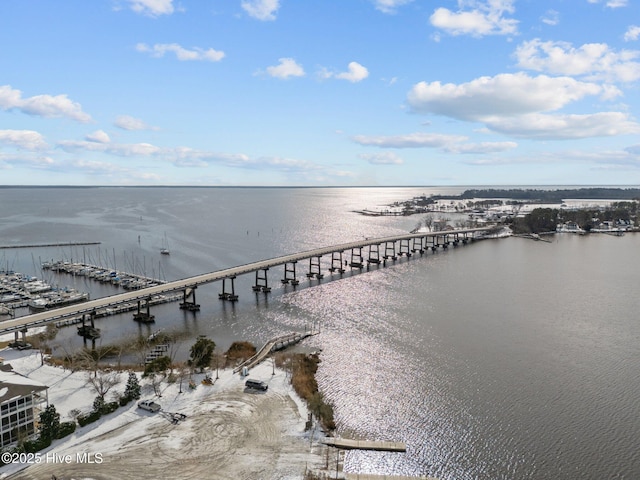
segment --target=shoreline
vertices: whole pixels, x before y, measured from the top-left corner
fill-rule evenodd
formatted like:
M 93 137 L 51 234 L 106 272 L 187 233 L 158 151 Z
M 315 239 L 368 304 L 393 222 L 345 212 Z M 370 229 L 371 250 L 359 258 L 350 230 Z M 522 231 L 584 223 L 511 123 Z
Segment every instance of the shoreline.
M 141 379 L 142 399 L 152 399 L 162 406 L 162 410 L 154 414 L 138 409 L 136 400 L 59 440 L 40 452 L 41 463 L 31 465 L 7 465 L 0 468 L 0 478 L 18 480 L 49 477 L 106 479 L 206 478 L 214 468 L 219 478 L 302 478 L 307 471 L 319 469 L 325 462 L 324 450 L 318 440 L 324 437 L 317 425 L 308 431 L 304 430 L 308 412 L 305 402 L 296 394 L 284 370 L 272 366 L 265 362 L 251 370 L 250 377 L 267 382 L 269 389 L 263 394 L 244 389 L 245 378 L 233 374 L 231 369 L 221 370 L 211 386 L 200 383 L 206 374 L 193 374 L 196 389 L 189 389 L 189 379 L 163 384 L 160 398 L 154 395 L 150 379 Z M 38 352 L 19 352 L 5 348 L 0 355 L 19 373 L 49 386 L 49 404 L 55 406 L 63 422 L 71 419 L 72 409 L 88 412 L 96 395 L 87 383 L 89 372 L 68 370 L 41 363 Z M 171 422 L 171 413 L 183 413 L 187 418 L 176 424 Z M 120 372 L 123 381 L 113 389 L 120 393 L 124 388 L 127 372 Z M 83 453 L 91 453 L 102 462 L 89 463 Z M 69 463 L 59 461 L 66 456 L 73 460 Z M 215 370 L 208 374 L 215 379 Z

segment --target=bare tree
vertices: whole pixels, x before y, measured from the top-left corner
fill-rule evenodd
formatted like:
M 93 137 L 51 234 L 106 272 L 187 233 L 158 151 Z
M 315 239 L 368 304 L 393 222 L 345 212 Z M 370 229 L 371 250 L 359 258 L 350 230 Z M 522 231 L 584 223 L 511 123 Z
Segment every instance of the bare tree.
M 119 384 L 120 382 L 119 374 L 112 372 L 107 373 L 95 371 L 93 376 L 90 374 L 87 380 L 87 384 L 92 386 L 95 390 L 97 395 L 103 400 L 108 392 L 115 386 Z
M 433 225 L 433 216 L 431 215 L 426 215 L 423 220 L 424 227 L 428 229 L 428 231 L 432 231 Z

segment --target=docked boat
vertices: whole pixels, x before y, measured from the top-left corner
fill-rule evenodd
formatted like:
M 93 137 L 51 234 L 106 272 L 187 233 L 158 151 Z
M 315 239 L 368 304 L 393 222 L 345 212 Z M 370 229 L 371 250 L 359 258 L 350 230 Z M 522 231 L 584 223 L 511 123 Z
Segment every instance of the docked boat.
M 28 303 L 28 305 L 31 310 L 38 311 L 55 308 L 82 302 L 89 300 L 89 294 L 84 292 L 70 291 L 65 291 L 63 292 L 56 292 L 47 296 L 37 297 L 32 298 Z
M 86 338 L 95 339 L 95 338 L 99 338 L 101 335 L 100 329 L 94 327 L 90 325 L 83 325 L 78 327 L 78 335 L 80 335 Z

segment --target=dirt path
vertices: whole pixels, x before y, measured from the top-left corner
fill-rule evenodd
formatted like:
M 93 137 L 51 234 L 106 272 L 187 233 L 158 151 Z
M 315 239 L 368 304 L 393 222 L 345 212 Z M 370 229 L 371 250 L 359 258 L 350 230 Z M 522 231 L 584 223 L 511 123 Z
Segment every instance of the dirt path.
M 103 455 L 103 463 L 63 463 L 34 465 L 8 478 L 15 480 L 49 480 L 54 473 L 58 479 L 126 480 L 163 479 L 219 479 L 223 480 L 278 479 L 301 479 L 306 467 L 319 459 L 319 453 L 312 454 L 309 443 L 294 432 L 301 432 L 304 421 L 300 416 L 296 405 L 289 395 L 270 390 L 264 393 L 248 393 L 239 386 L 232 391 L 225 391 L 214 394 L 184 421 L 175 424 L 157 414 L 155 418 L 141 418 L 131 413 L 133 422 L 125 427 L 116 429 L 92 439 L 88 448 Z M 80 444 L 59 453 L 75 456 L 84 447 Z M 154 423 L 145 431 L 137 426 L 146 421 Z

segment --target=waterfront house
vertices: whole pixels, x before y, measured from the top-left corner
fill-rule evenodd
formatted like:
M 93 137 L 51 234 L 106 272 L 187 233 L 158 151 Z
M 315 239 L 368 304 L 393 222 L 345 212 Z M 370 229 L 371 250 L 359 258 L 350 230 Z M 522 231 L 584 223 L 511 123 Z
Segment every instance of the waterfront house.
M 11 366 L 7 364 L 0 364 L 0 448 L 15 444 L 20 438 L 24 438 L 35 433 L 39 419 L 39 414 L 48 405 L 48 387 L 45 385 L 12 371 Z
M 571 233 L 584 234 L 585 230 L 581 228 L 578 224 L 572 221 L 570 221 L 565 223 L 557 225 L 556 232 L 561 233 Z

